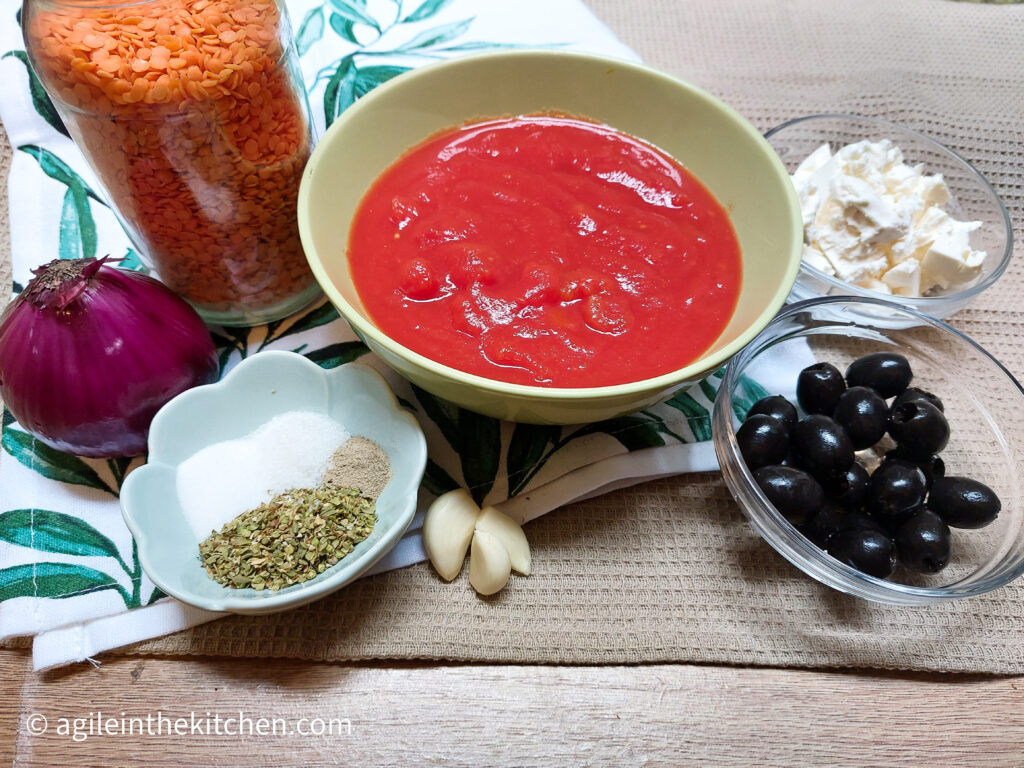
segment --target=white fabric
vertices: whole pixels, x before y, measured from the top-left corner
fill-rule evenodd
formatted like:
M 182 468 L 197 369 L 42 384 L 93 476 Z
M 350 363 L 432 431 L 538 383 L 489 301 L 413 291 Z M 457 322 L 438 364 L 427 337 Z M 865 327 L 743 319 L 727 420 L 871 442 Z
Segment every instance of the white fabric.
M 94 462 L 84 465 L 97 479 L 67 484 L 44 476 L 32 461 L 18 461 L 7 450 L 0 465 L 0 508 L 8 521 L 25 509 L 41 519 L 49 511 L 86 524 L 95 533 L 84 550 L 59 552 L 63 544 L 44 541 L 45 533 L 34 525 L 0 541 L 0 574 L 7 574 L 8 583 L 0 582 L 0 639 L 32 634 L 34 668 L 44 669 L 93 657 L 105 650 L 187 628 L 222 615 L 185 606 L 167 597 L 149 604 L 155 587 L 136 565 L 131 538 L 122 522 L 115 494 L 101 486 L 118 487 L 106 464 Z M 675 411 L 672 427 L 685 435 L 686 443 L 669 440 L 662 446 L 630 451 L 612 433 L 596 434 L 559 453 L 518 496 L 509 499 L 507 476 L 497 478 L 487 498 L 524 523 L 567 503 L 654 478 L 717 468 L 711 442 L 694 442 L 686 421 Z M 14 148 L 9 195 L 14 279 L 23 285 L 31 278 L 30 269 L 57 256 L 63 186 L 41 171 L 38 161 L 20 148 L 32 144 L 55 154 L 96 189 L 95 178 L 72 142 L 48 126 L 34 110 L 24 65 L 11 55 L 0 60 L 0 116 Z M 476 43 L 548 45 L 636 60 L 636 55 L 613 36 L 579 0 L 457 0 L 443 5 L 435 16 L 412 27 L 410 33 L 474 17 L 463 39 Z M 431 497 L 424 492 L 417 517 L 400 543 L 370 572 L 375 574 L 425 560 L 421 538 L 422 512 Z M 349 42 L 324 37 L 300 60 L 314 102 L 324 86 L 315 73 L 353 48 Z M 341 320 L 271 343 L 266 348 L 318 347 L 355 338 Z M 107 207 L 93 204 L 100 253 L 123 254 L 130 244 Z M 19 0 L 0 0 L 0 53 L 25 48 L 15 18 Z M 66 593 L 53 597 L 39 596 L 50 567 L 74 568 L 83 585 L 82 594 Z M 458 479 L 458 460 L 433 424 L 424 421 L 431 458 Z M 319 4 L 314 0 L 288 0 L 288 6 L 295 29 Z M 117 586 L 90 590 L 89 578 L 114 577 Z M 408 385 L 386 371 L 398 394 L 410 397 Z M 386 13 L 389 2 L 369 0 L 368 13 Z M 694 390 L 702 408 L 711 408 L 708 393 Z M 3 593 L 7 589 L 35 590 L 20 597 Z M 502 432 L 506 445 L 513 426 L 503 424 Z M 248 349 L 255 349 L 259 332 L 248 339 Z M 322 130 L 324 116 L 314 108 L 314 117 Z M 13 575 L 28 574 L 19 587 Z

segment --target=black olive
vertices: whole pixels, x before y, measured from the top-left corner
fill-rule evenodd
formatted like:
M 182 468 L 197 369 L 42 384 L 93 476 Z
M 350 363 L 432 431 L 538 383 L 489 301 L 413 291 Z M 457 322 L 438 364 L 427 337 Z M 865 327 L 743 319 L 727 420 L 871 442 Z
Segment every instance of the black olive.
M 885 533 L 886 529 L 876 520 L 860 510 L 851 511 L 844 509 L 827 498 L 816 514 L 809 518 L 806 524 L 802 527 L 801 532 L 819 547 L 824 547 L 827 540 L 831 535 L 841 531 L 852 531 L 871 530 Z
M 927 493 L 926 477 L 919 467 L 899 461 L 893 461 L 880 465 L 871 476 L 867 499 L 867 509 L 887 523 L 898 514 L 922 503 Z
M 935 480 L 945 476 L 946 467 L 943 459 L 938 454 L 921 460 L 917 463 L 925 474 L 930 489 L 933 485 Z
M 858 531 L 867 530 L 881 532 L 888 535 L 888 530 L 886 526 L 875 517 L 861 510 L 853 510 L 848 513 L 843 526 L 843 530 L 853 530 Z
M 1001 501 L 991 488 L 981 482 L 965 477 L 949 476 L 936 479 L 928 498 L 928 506 L 950 526 L 960 528 L 981 528 L 995 520 L 1001 509 Z
M 784 457 L 779 463 L 783 466 L 806 470 L 806 469 L 800 456 L 795 452 L 791 446 Z
M 843 429 L 830 417 L 814 413 L 799 420 L 794 431 L 793 446 L 803 463 L 814 476 L 821 480 L 841 475 L 847 471 L 854 462 L 854 449 L 849 437 Z
M 865 502 L 869 486 L 869 475 L 866 469 L 858 463 L 854 462 L 844 473 L 834 478 L 828 479 L 823 485 L 826 496 L 844 509 L 851 510 L 859 509 Z
M 758 468 L 754 473 L 755 481 L 775 508 L 794 525 L 800 525 L 816 514 L 824 499 L 823 489 L 815 479 L 802 470 L 777 465 Z
M 941 411 L 944 411 L 944 405 L 939 397 L 928 391 L 915 387 L 909 387 L 893 401 L 892 407 L 895 407 L 905 402 L 916 400 L 923 400 L 929 402 Z
M 826 543 L 826 551 L 840 561 L 858 570 L 878 578 L 886 578 L 892 573 L 896 563 L 896 547 L 892 540 L 883 533 L 873 530 L 842 530 L 829 537 Z
M 897 548 L 899 560 L 908 568 L 923 573 L 937 573 L 947 566 L 951 555 L 951 534 L 948 526 L 940 517 L 926 507 L 921 507 L 918 511 L 903 523 L 897 530 L 894 538 Z
M 810 517 L 801 532 L 809 539 L 819 547 L 824 547 L 825 543 L 830 536 L 842 529 L 848 515 L 848 511 L 834 503 L 826 501 L 816 513 Z
M 908 455 L 898 447 L 887 452 L 881 463 L 902 462 L 920 468 L 925 475 L 927 487 L 931 488 L 935 479 L 944 476 L 945 472 L 944 460 L 938 455 L 934 455 L 924 458 L 916 458 Z
M 910 400 L 891 409 L 888 432 L 906 456 L 925 458 L 938 453 L 946 446 L 950 433 L 949 425 L 942 411 L 927 401 L 921 400 Z
M 928 509 L 926 503 L 922 503 L 891 514 L 885 520 L 884 529 L 894 538 L 896 533 L 903 524 L 912 517 L 920 512 Z
M 748 420 L 752 415 L 763 414 L 779 420 L 786 426 L 787 434 L 791 432 L 796 423 L 798 416 L 795 406 L 787 399 L 780 395 L 771 395 L 758 400 L 747 413 Z
M 736 436 L 738 446 L 746 464 L 752 470 L 764 466 L 781 462 L 789 447 L 789 435 L 784 423 L 764 414 L 756 414 L 747 418 L 737 431 Z
M 911 368 L 906 358 L 899 354 L 888 352 L 877 352 L 860 357 L 849 366 L 846 373 L 847 386 L 865 386 L 875 390 L 884 399 L 900 394 L 908 387 L 913 376 Z
M 842 374 L 837 368 L 829 363 L 817 363 L 802 370 L 798 376 L 796 392 L 798 401 L 807 414 L 831 414 L 834 410 L 840 396 L 846 387 Z
M 855 450 L 863 450 L 876 444 L 886 433 L 888 426 L 889 408 L 884 399 L 872 388 L 861 386 L 853 386 L 841 393 L 833 413 L 833 419 L 845 429 L 850 438 Z

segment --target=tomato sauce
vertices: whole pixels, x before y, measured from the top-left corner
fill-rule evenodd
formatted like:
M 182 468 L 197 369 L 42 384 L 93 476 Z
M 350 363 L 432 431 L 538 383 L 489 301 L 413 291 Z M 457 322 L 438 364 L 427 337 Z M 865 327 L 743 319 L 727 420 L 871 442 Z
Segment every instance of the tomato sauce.
M 740 248 L 726 211 L 707 189 L 675 160 L 649 144 L 604 125 L 569 117 L 533 115 L 484 121 L 445 131 L 409 150 L 377 179 L 361 202 L 351 229 L 348 256 L 355 287 L 373 322 L 399 344 L 456 369 L 509 383 L 555 387 L 590 387 L 628 383 L 666 373 L 695 361 L 722 333 L 736 308 L 741 278 Z

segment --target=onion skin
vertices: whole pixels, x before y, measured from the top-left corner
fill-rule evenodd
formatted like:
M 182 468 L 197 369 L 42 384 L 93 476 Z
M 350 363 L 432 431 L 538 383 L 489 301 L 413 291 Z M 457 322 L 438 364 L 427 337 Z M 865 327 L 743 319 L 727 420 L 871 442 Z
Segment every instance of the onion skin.
M 159 408 L 182 391 L 216 380 L 218 369 L 216 351 L 204 323 L 190 305 L 152 277 L 104 264 L 106 258 L 52 262 L 34 271 L 37 276 L 0 316 L 0 396 L 20 426 L 56 450 L 96 459 L 145 454 L 150 423 Z

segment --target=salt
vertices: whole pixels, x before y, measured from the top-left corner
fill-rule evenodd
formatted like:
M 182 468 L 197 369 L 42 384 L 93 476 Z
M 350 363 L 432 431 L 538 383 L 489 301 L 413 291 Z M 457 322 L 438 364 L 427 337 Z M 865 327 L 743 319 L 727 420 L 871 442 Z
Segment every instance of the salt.
M 179 465 L 176 476 L 176 488 L 183 512 L 197 538 L 201 540 L 240 514 L 270 500 L 273 496 L 293 488 L 314 488 L 322 483 L 334 451 L 350 436 L 339 423 L 323 414 L 305 411 L 293 411 L 278 415 L 245 437 L 213 444 L 197 452 Z

